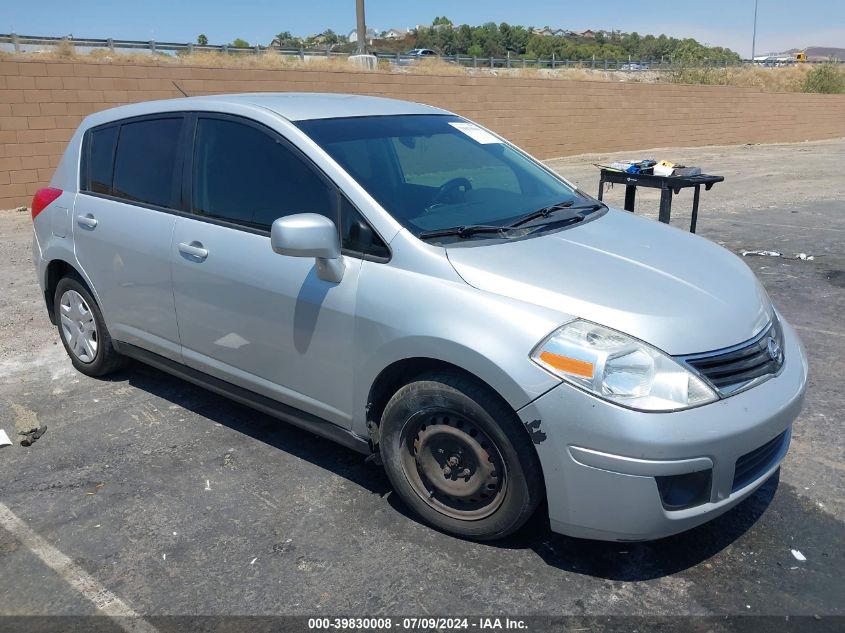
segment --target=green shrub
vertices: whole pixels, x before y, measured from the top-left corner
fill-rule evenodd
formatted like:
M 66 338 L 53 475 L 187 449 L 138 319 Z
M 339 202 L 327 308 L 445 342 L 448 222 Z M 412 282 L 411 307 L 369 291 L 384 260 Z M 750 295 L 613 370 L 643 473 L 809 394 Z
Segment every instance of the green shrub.
M 837 63 L 825 63 L 814 67 L 806 76 L 803 87 L 803 92 L 812 93 L 837 94 L 845 93 L 845 72 L 842 65 Z
M 687 84 L 719 85 L 728 83 L 727 78 L 727 71 L 724 67 L 720 68 L 716 67 L 687 66 L 682 64 L 675 64 L 669 70 L 664 73 L 664 79 L 670 83 Z

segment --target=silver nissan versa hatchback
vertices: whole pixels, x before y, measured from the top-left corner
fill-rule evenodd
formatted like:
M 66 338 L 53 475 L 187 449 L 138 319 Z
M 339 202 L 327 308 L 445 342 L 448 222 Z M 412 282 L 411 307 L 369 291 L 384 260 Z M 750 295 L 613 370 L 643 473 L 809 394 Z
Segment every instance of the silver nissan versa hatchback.
M 807 383 L 807 360 L 796 333 L 778 313 L 755 276 L 737 256 L 704 239 L 599 203 L 488 129 L 437 108 L 389 99 L 329 94 L 245 94 L 181 99 L 124 106 L 88 116 L 72 138 L 51 183 L 33 198 L 34 260 L 47 307 L 75 368 L 90 376 L 102 376 L 132 357 L 359 451 L 382 463 L 399 497 L 424 521 L 452 534 L 477 539 L 500 538 L 521 527 L 545 497 L 552 529 L 562 534 L 604 540 L 650 540 L 697 526 L 736 505 L 773 474 L 785 456 Z

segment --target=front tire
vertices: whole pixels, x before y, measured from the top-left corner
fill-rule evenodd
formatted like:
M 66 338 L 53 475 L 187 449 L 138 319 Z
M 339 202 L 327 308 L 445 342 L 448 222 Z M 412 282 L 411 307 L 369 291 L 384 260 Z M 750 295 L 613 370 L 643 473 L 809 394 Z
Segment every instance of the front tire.
M 536 453 L 525 430 L 513 410 L 494 392 L 478 380 L 455 373 L 446 372 L 425 375 L 400 389 L 386 405 L 381 423 L 379 449 L 386 471 L 395 490 L 410 508 L 427 523 L 456 536 L 478 540 L 491 540 L 501 538 L 519 529 L 533 514 L 543 495 L 542 474 Z
M 61 278 L 56 287 L 53 304 L 56 324 L 63 344 L 75 368 L 83 374 L 94 377 L 104 376 L 118 369 L 124 364 L 125 360 L 115 349 L 99 307 L 82 280 L 74 273 Z

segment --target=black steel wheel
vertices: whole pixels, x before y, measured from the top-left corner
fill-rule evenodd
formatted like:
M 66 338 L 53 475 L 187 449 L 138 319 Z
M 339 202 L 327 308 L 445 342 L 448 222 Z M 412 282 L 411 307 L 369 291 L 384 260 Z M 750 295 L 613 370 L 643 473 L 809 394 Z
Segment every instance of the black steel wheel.
M 495 512 L 504 499 L 507 483 L 507 467 L 495 443 L 469 419 L 453 410 L 434 409 L 420 412 L 408 419 L 402 430 L 404 448 L 402 463 L 405 475 L 416 492 L 431 505 L 435 505 L 444 515 L 463 520 L 484 518 Z
M 542 474 L 536 452 L 527 432 L 516 414 L 500 396 L 475 378 L 456 372 L 440 372 L 421 376 L 398 390 L 386 405 L 381 420 L 379 450 L 389 478 L 399 496 L 418 516 L 433 526 L 458 536 L 480 540 L 501 538 L 520 528 L 533 513 L 543 496 Z

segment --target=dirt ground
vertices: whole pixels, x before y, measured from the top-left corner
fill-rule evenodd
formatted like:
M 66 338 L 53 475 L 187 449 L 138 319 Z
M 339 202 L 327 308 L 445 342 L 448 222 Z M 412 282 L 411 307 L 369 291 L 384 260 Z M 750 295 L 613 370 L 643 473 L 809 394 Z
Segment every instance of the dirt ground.
M 762 249 L 814 256 L 812 260 L 746 257 L 779 308 L 801 335 L 810 359 L 811 377 L 805 408 L 795 425 L 792 447 L 779 474 L 735 510 L 688 533 L 651 543 L 619 544 L 582 541 L 551 534 L 540 517 L 514 538 L 491 544 L 466 543 L 414 522 L 393 494 L 382 471 L 351 452 L 149 368 L 134 365 L 110 380 L 93 380 L 74 372 L 47 317 L 30 262 L 30 219 L 27 212 L 0 211 L 0 426 L 10 434 L 46 422 L 49 431 L 33 446 L 0 448 L 0 504 L 102 587 L 141 615 L 405 614 L 592 615 L 804 615 L 837 626 L 829 616 L 845 616 L 845 436 L 842 432 L 845 360 L 845 177 L 845 140 L 785 145 L 670 149 L 560 158 L 549 163 L 594 196 L 599 171 L 592 164 L 620 156 L 666 158 L 725 176 L 727 180 L 702 196 L 698 233 L 736 252 Z M 48 567 L 27 540 L 0 527 L 0 614 L 91 614 L 97 609 L 66 576 Z M 675 198 L 673 225 L 686 227 L 692 196 L 687 191 Z M 656 216 L 657 195 L 641 194 L 637 213 Z M 617 186 L 604 199 L 621 207 L 624 191 Z M 799 550 L 807 560 L 799 561 L 790 550 Z

